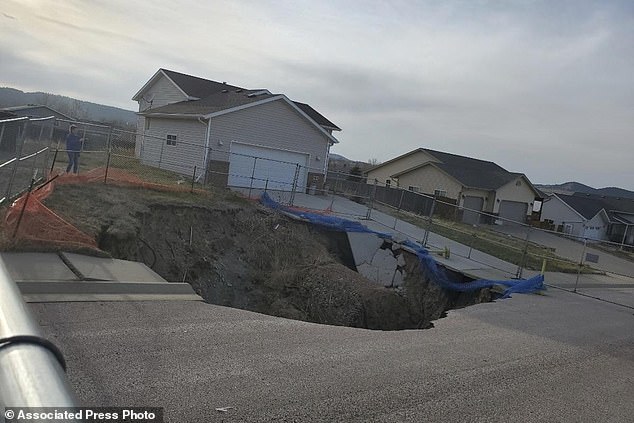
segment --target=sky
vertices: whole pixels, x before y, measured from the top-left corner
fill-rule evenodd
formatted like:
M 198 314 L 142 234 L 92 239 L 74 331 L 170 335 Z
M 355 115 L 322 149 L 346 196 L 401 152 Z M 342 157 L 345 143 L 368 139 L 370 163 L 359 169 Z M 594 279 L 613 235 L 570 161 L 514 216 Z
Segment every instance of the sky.
M 28 91 L 43 91 L 133 110 L 139 106 L 130 99 L 160 67 L 248 88 L 265 88 L 311 105 L 341 128 L 332 151 L 355 160 L 387 160 L 421 147 L 492 161 L 510 171 L 525 173 L 534 184 L 551 184 L 575 181 L 597 188 L 611 186 L 634 190 L 634 1 L 437 0 L 433 1 L 280 0 L 140 1 L 118 0 L 0 0 L 0 85 Z

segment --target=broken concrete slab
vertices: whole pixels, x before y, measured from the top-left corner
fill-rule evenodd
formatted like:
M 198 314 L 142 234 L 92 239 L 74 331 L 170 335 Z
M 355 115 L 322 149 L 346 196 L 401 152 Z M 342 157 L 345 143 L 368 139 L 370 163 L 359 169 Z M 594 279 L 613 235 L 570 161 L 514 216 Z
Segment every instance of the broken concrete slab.
M 379 249 L 376 253 L 371 262 L 371 266 L 377 269 L 377 282 L 385 286 L 391 286 L 394 278 L 394 274 L 398 266 L 397 261 L 393 254 L 391 249 Z
M 10 275 L 14 281 L 18 282 L 23 281 L 69 281 L 78 280 L 78 278 L 56 253 L 34 253 L 30 252 L 24 253 L 15 253 L 5 252 L 0 254 Z
M 124 260 L 94 257 L 71 253 L 60 253 L 69 265 L 79 273 L 84 280 L 124 281 L 147 283 L 154 282 L 167 282 L 163 278 L 143 263 L 135 262 Z
M 374 256 L 383 244 L 384 240 L 371 233 L 360 233 L 351 232 L 347 233 L 354 260 L 357 267 L 364 263 L 371 263 Z

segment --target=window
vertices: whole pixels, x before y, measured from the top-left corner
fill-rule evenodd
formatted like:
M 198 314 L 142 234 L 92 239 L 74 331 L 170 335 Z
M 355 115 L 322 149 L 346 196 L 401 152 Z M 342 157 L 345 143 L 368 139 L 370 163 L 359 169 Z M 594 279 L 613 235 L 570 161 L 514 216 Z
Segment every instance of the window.
M 447 197 L 447 191 L 442 189 L 435 189 L 434 194 L 434 196 L 439 197 Z
M 176 135 L 168 134 L 167 137 L 167 145 L 176 146 L 177 142 L 177 137 Z
M 149 130 L 150 128 L 150 118 L 147 118 L 146 116 L 145 121 L 145 130 Z
M 385 182 L 385 186 L 388 187 L 392 186 L 391 185 L 391 180 L 389 179 L 388 178 Z
M 420 191 L 419 187 L 415 186 L 410 186 L 409 185 L 408 190 L 416 193 L 420 192 Z

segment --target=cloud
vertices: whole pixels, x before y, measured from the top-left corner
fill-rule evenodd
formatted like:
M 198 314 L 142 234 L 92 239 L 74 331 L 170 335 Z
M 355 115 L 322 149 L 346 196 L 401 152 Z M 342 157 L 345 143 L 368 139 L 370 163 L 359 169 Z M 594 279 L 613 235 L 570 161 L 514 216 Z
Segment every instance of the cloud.
M 634 157 L 630 144 L 634 133 L 634 3 L 627 1 L 566 0 L 562 1 L 521 0 L 506 2 L 472 1 L 307 1 L 221 1 L 210 4 L 197 1 L 172 2 L 155 0 L 149 8 L 145 3 L 122 0 L 95 1 L 21 2 L 6 0 L 4 26 L 0 27 L 1 83 L 21 88 L 55 92 L 97 102 L 133 108 L 130 98 L 160 66 L 252 88 L 267 88 L 312 105 L 343 129 L 334 151 L 365 161 L 369 151 L 381 161 L 420 146 L 492 160 L 511 170 L 522 172 L 542 183 L 577 179 L 592 186 L 634 184 L 628 177 Z

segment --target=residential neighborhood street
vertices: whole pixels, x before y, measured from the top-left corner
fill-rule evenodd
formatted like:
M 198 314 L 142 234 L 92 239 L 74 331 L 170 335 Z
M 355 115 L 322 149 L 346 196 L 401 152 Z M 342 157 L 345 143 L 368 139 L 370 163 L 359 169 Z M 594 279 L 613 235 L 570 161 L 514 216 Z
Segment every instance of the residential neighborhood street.
M 300 322 L 198 302 L 163 301 L 80 303 L 42 303 L 29 305 L 46 332 L 65 353 L 70 382 L 83 404 L 164 406 L 168 422 L 232 421 L 249 422 L 282 421 L 410 422 L 433 421 L 460 422 L 626 422 L 634 415 L 634 361 L 634 339 L 632 310 L 559 290 L 549 290 L 543 295 L 515 295 L 510 299 L 450 311 L 447 317 L 436 321 L 434 329 L 384 332 Z
M 546 272 L 545 284 L 568 290 L 577 288 L 577 292 L 609 301 L 613 301 L 634 308 L 634 265 L 626 260 L 615 257 L 599 250 L 589 249 L 600 255 L 598 268 L 610 272 L 606 275 L 582 274 L 550 272 Z M 345 218 L 358 220 L 369 228 L 380 232 L 392 234 L 396 239 L 406 238 L 419 243 L 425 235 L 425 230 L 409 223 L 395 218 L 375 209 L 371 210 L 370 220 L 366 219 L 368 215 L 368 207 L 339 196 L 319 196 L 303 194 L 295 194 L 294 206 L 320 211 L 329 210 L 334 214 Z M 436 260 L 449 268 L 459 271 L 478 279 L 503 280 L 514 278 L 517 274 L 518 266 L 436 234 L 428 233 L 428 248 L 441 250 L 449 246 L 451 253 L 449 259 L 435 254 Z M 554 235 L 533 230 L 530 240 L 557 249 L 557 254 L 572 260 L 574 256 L 580 257 L 584 245 Z M 495 227 L 521 238 L 524 227 L 507 225 Z M 531 277 L 539 272 L 523 269 L 522 277 Z
M 547 232 L 533 229 L 530 235 L 530 241 L 541 245 L 555 249 L 555 254 L 559 256 L 578 263 L 582 256 L 584 251 L 584 246 L 582 241 L 573 240 L 562 236 Z M 634 277 L 634 262 L 617 257 L 602 250 L 592 247 L 592 242 L 588 242 L 585 252 L 599 256 L 598 263 L 587 263 L 592 267 L 600 270 L 630 277 Z M 507 225 L 493 225 L 488 227 L 496 231 L 514 236 L 521 239 L 525 239 L 527 230 L 527 226 Z

